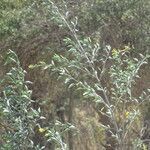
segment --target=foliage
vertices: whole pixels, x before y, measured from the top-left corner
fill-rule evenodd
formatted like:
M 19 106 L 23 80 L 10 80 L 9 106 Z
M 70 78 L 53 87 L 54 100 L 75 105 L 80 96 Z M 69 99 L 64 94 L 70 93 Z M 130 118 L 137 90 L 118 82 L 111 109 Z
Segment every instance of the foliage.
M 2 140 L 1 150 L 2 149 L 14 149 L 12 150 L 27 149 L 31 148 L 34 149 L 44 149 L 45 147 L 46 146 L 39 147 L 39 145 L 34 145 L 33 136 L 35 131 L 34 129 L 37 125 L 39 133 L 43 133 L 45 134 L 40 136 L 44 136 L 47 138 L 47 142 L 51 142 L 51 141 L 55 142 L 58 148 L 60 147 L 61 150 L 65 150 L 67 149 L 67 145 L 62 141 L 62 135 L 69 130 L 74 128 L 74 126 L 68 123 L 69 124 L 62 124 L 62 123 L 58 121 L 53 125 L 49 127 L 42 128 L 38 122 L 38 120 L 42 120 L 47 118 L 40 116 L 41 112 L 40 108 L 36 110 L 32 108 L 32 104 L 35 102 L 31 99 L 31 90 L 28 89 L 27 84 L 32 83 L 28 81 L 25 81 L 25 74 L 26 72 L 21 68 L 20 63 L 17 56 L 13 51 L 9 50 L 7 54 L 6 61 L 5 65 L 11 65 L 12 67 L 5 77 L 2 81 L 4 85 L 3 96 L 0 97 L 0 108 L 1 114 L 0 118 L 2 122 L 1 121 L 0 125 L 3 129 L 3 132 L 1 136 Z
M 127 146 L 131 144 L 132 141 L 136 140 L 136 136 L 131 139 L 130 140 L 129 135 L 132 131 L 132 125 L 136 124 L 136 120 L 139 120 L 140 116 L 140 104 L 148 100 L 149 95 L 145 95 L 136 99 L 132 93 L 132 87 L 136 78 L 138 75 L 139 69 L 145 64 L 147 59 L 149 56 L 144 57 L 142 54 L 140 59 L 130 57 L 130 53 L 131 47 L 127 46 L 122 50 L 118 49 L 113 49 L 109 46 L 102 47 L 97 43 L 94 44 L 90 38 L 80 39 L 75 30 L 69 23 L 65 18 L 59 11 L 57 7 L 52 3 L 56 7 L 54 7 L 57 17 L 59 16 L 73 34 L 73 40 L 69 38 L 63 39 L 68 48 L 66 56 L 54 54 L 51 65 L 46 65 L 44 62 L 43 69 L 50 68 L 52 72 L 57 73 L 59 79 L 63 79 L 64 83 L 68 86 L 69 89 L 73 89 L 75 91 L 82 91 L 83 97 L 90 100 L 95 101 L 98 106 L 100 106 L 100 110 L 97 110 L 103 115 L 107 117 L 109 123 L 106 124 L 102 122 L 103 127 L 108 131 L 109 131 L 112 138 L 115 138 L 116 144 L 115 143 L 117 149 L 127 148 Z M 106 144 L 107 147 L 107 141 Z
M 49 122 L 47 118 L 39 116 L 41 115 L 46 116 L 47 110 L 41 109 L 33 110 L 34 101 L 30 99 L 32 94 L 27 85 L 31 82 L 25 81 L 25 72 L 22 68 L 27 68 L 28 64 L 30 69 L 37 67 L 41 67 L 46 75 L 48 69 L 51 75 L 45 78 L 47 83 L 50 77 L 53 81 L 57 77 L 68 91 L 73 91 L 73 99 L 79 99 L 79 106 L 84 100 L 93 107 L 99 116 L 101 125 L 106 132 L 101 136 L 105 137 L 105 143 L 100 143 L 106 148 L 110 145 L 122 149 L 129 149 L 126 145 L 131 145 L 130 149 L 147 149 L 146 141 L 150 139 L 143 139 L 143 132 L 147 126 L 143 127 L 141 125 L 148 121 L 145 116 L 149 116 L 149 111 L 142 112 L 149 106 L 149 92 L 146 88 L 139 96 L 135 95 L 134 90 L 137 86 L 136 81 L 141 78 L 139 75 L 140 71 L 145 67 L 149 56 L 149 29 L 150 5 L 149 0 L 89 0 L 82 0 L 70 1 L 66 0 L 58 1 L 45 0 L 41 1 L 29 0 L 31 1 L 13 0 L 0 0 L 0 50 L 4 51 L 7 47 L 15 50 L 20 58 L 22 66 L 21 66 L 17 56 L 14 52 L 10 51 L 6 60 L 6 68 L 12 67 L 6 75 L 4 80 L 0 80 L 0 82 L 3 86 L 3 90 L 0 100 L 0 126 L 2 126 L 2 149 L 26 149 L 28 146 L 37 149 L 45 149 L 49 143 L 55 143 L 55 148 L 68 149 L 66 142 L 64 131 L 69 128 L 69 131 L 72 124 L 56 122 L 60 119 L 56 114 L 55 110 L 53 123 Z M 33 138 L 35 132 L 35 128 L 38 128 L 38 135 L 42 137 L 39 145 L 35 145 Z M 39 87 L 32 87 L 41 89 L 40 80 L 34 80 L 39 83 Z M 38 76 L 40 71 L 38 68 L 36 74 Z M 58 98 L 53 98 L 55 99 L 54 106 Z M 46 93 L 49 89 L 41 92 Z M 31 70 L 30 79 L 33 72 Z M 34 65 L 29 63 L 34 63 L 38 63 Z M 59 95 L 63 94 L 58 91 Z M 37 77 L 42 79 L 45 77 Z
M 6 75 L 3 81 L 4 86 L 3 95 L 1 98 L 2 124 L 3 129 L 4 127 L 4 133 L 2 134 L 3 144 L 1 145 L 1 149 L 25 149 L 33 147 L 32 143 L 31 136 L 34 132 L 33 131 L 33 126 L 34 128 L 36 122 L 36 118 L 37 118 L 39 113 L 35 110 L 32 109 L 31 104 L 32 103 L 31 98 L 31 91 L 28 89 L 27 84 L 31 82 L 25 81 L 25 71 L 21 68 L 20 63 L 17 56 L 14 52 L 10 50 L 7 54 L 6 62 L 5 65 L 11 64 L 13 66 L 10 70 Z

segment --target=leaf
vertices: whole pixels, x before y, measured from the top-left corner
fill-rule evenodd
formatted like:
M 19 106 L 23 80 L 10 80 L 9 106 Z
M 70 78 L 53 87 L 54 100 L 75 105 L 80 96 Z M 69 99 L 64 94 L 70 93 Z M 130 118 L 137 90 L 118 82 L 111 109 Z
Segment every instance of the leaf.
M 68 88 L 70 89 L 76 85 L 73 83 L 69 85 Z
M 31 64 L 27 67 L 30 69 L 36 68 L 35 67 L 35 65 Z
M 144 55 L 140 53 L 139 56 L 142 58 L 144 58 Z

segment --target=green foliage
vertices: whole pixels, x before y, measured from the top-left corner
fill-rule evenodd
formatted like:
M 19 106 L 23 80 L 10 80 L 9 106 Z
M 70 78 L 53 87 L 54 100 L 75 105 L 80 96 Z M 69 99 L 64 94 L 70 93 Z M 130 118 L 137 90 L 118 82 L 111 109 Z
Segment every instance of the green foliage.
M 94 47 L 92 52 L 88 49 L 85 48 L 92 48 L 91 42 L 89 47 L 89 45 L 84 45 L 84 52 L 81 50 L 76 50 L 74 47 L 74 51 L 70 53 L 70 49 L 68 52 L 68 56 L 73 55 L 72 59 L 60 55 L 54 55 L 51 65 L 47 65 L 46 69 L 50 67 L 51 71 L 57 73 L 58 77 L 62 81 L 66 84 L 68 88 L 78 92 L 82 92 L 82 97 L 87 100 L 94 101 L 100 108 L 99 112 L 104 115 L 108 117 L 110 121 L 108 125 L 102 123 L 104 128 L 112 133 L 112 136 L 115 137 L 118 147 L 126 147 L 130 142 L 135 139 L 126 140 L 132 130 L 131 128 L 134 123 L 136 124 L 136 120 L 140 120 L 140 106 L 142 103 L 146 103 L 147 99 L 150 96 L 146 94 L 144 97 L 135 98 L 132 93 L 132 87 L 137 76 L 139 79 L 138 72 L 142 65 L 146 64 L 146 61 L 149 56 L 143 57 L 140 59 L 133 59 L 129 57 L 130 52 L 128 51 L 113 50 L 111 55 L 111 48 L 107 47 L 100 51 L 100 47 L 94 54 Z M 105 81 L 105 76 L 107 76 L 107 81 L 110 77 L 109 83 L 109 87 L 102 82 Z M 97 57 L 101 51 L 102 56 Z M 107 66 L 108 62 L 110 64 L 109 69 Z M 114 134 L 111 130 L 115 130 Z M 102 67 L 98 66 L 102 64 Z M 129 108 L 132 106 L 132 109 Z
M 18 150 L 22 149 L 25 150 L 30 148 L 35 149 L 41 150 L 45 148 L 45 146 L 40 147 L 39 145 L 34 145 L 34 141 L 32 140 L 34 133 L 34 128 L 38 126 L 38 132 L 40 133 L 44 133 L 44 135 L 38 135 L 46 137 L 46 139 L 47 143 L 52 142 L 54 142 L 57 148 L 59 148 L 62 150 L 67 150 L 67 145 L 63 142 L 62 138 L 66 132 L 70 130 L 75 128 L 74 126 L 68 123 L 69 124 L 63 124 L 57 120 L 55 124 L 53 124 L 49 125 L 52 127 L 47 127 L 43 128 L 39 126 L 41 125 L 36 121 L 47 118 L 40 116 L 41 110 L 40 108 L 36 110 L 32 108 L 32 103 L 34 103 L 35 102 L 31 100 L 31 90 L 28 89 L 27 85 L 32 82 L 26 81 L 25 80 L 25 74 L 26 72 L 21 68 L 19 60 L 17 56 L 13 51 L 9 50 L 7 54 L 6 61 L 5 65 L 11 65 L 12 67 L 5 77 L 2 81 L 3 85 L 4 85 L 3 90 L 3 96 L 0 97 L 0 113 L 1 111 L 0 119 L 2 122 L 1 121 L 0 125 L 3 129 L 3 133 L 1 136 L 3 142 L 1 146 L 0 147 L 2 150 L 10 149 L 14 150 Z
M 99 112 L 107 117 L 110 123 L 108 124 L 104 124 L 102 123 L 106 130 L 110 132 L 112 137 L 115 138 L 117 147 L 120 148 L 125 148 L 135 139 L 126 140 L 132 130 L 131 129 L 132 125 L 140 118 L 139 112 L 140 108 L 139 105 L 147 100 L 148 95 L 141 100 L 140 98 L 135 98 L 132 93 L 132 87 L 140 69 L 143 64 L 147 63 L 146 61 L 149 56 L 144 57 L 144 56 L 140 59 L 130 57 L 130 52 L 132 48 L 126 45 L 124 50 L 114 49 L 107 45 L 105 47 L 101 46 L 97 43 L 93 43 L 90 38 L 80 39 L 75 30 L 65 18 L 61 13 L 57 10 L 56 14 L 63 20 L 66 25 L 73 34 L 73 39 L 67 38 L 63 41 L 67 44 L 68 50 L 66 56 L 55 54 L 52 59 L 52 63 L 46 67 L 44 67 L 45 69 L 50 68 L 52 73 L 57 73 L 58 79 L 62 79 L 67 86 L 75 91 L 82 91 L 83 98 L 91 100 L 96 102 L 101 107 Z M 132 109 L 130 110 L 129 104 L 132 105 Z M 108 82 L 109 86 L 105 83 Z
M 31 142 L 31 137 L 33 133 L 33 127 L 35 126 L 36 120 L 36 116 L 31 106 L 31 91 L 28 89 L 27 84 L 31 82 L 25 81 L 25 71 L 21 68 L 20 63 L 17 56 L 14 52 L 10 50 L 7 54 L 7 58 L 5 66 L 6 65 L 10 64 L 14 66 L 10 69 L 10 70 L 6 75 L 3 81 L 4 87 L 3 92 L 3 96 L 1 97 L 0 106 L 1 104 L 2 114 L 1 118 L 2 120 L 2 124 L 4 128 L 4 133 L 2 134 L 3 144 L 1 145 L 1 149 L 13 149 L 15 150 L 31 148 L 33 146 Z
M 0 3 L 0 45 L 2 49 L 6 47 L 15 47 L 17 52 L 25 57 L 32 54 L 41 58 L 40 62 L 34 65 L 29 65 L 30 70 L 36 67 L 40 67 L 44 70 L 50 69 L 53 79 L 57 77 L 69 90 L 74 91 L 74 98 L 87 101 L 93 104 L 96 111 L 107 118 L 106 123 L 105 120 L 101 121 L 102 126 L 106 132 L 111 133 L 111 137 L 115 139 L 115 142 L 118 147 L 126 148 L 126 145 L 131 144 L 133 149 L 147 149 L 141 137 L 139 137 L 133 132 L 132 127 L 136 128 L 136 132 L 142 131 L 142 111 L 140 106 L 144 103 L 149 105 L 149 93 L 147 89 L 137 98 L 133 92 L 137 78 L 141 78 L 138 74 L 141 68 L 146 64 L 149 57 L 144 54 L 149 52 L 149 4 L 149 0 L 110 0 L 87 0 L 71 2 L 66 0 L 62 1 L 36 1 L 32 0 L 28 1 L 16 0 L 1 0 Z M 5 65 L 12 67 L 3 80 L 0 80 L 0 83 L 5 85 L 0 100 L 0 120 L 3 131 L 2 136 L 2 149 L 25 149 L 29 147 L 33 149 L 33 144 L 35 149 L 45 149 L 44 143 L 35 146 L 32 140 L 34 133 L 34 128 L 38 126 L 39 130 L 42 134 L 41 137 L 44 138 L 45 143 L 54 142 L 57 148 L 68 149 L 64 141 L 62 132 L 69 128 L 66 124 L 57 125 L 58 122 L 50 127 L 47 121 L 43 122 L 49 126 L 44 128 L 41 124 L 37 124 L 37 118 L 40 118 L 41 109 L 35 110 L 32 107 L 31 93 L 27 85 L 31 82 L 25 81 L 25 76 L 26 72 L 21 68 L 18 58 L 14 52 L 9 51 Z M 50 60 L 44 58 L 43 53 L 49 57 L 44 49 L 49 45 L 53 45 L 50 52 Z M 139 54 L 139 51 L 145 55 Z M 137 57 L 134 58 L 136 52 Z M 107 144 L 107 136 L 106 138 L 106 146 Z M 51 64 L 46 63 L 51 61 Z
M 63 139 L 64 133 L 65 135 L 68 131 L 73 130 L 75 130 L 75 127 L 69 123 L 64 124 L 58 121 L 56 121 L 53 127 L 53 128 L 48 129 L 45 134 L 45 138 L 46 137 L 48 142 L 51 141 L 55 143 L 57 145 L 55 145 L 56 147 L 55 148 L 59 150 L 59 149 L 62 150 L 68 150 L 67 144 L 65 143 L 64 143 Z
M 3 36 L 3 38 L 7 36 L 7 35 L 11 35 L 19 29 L 21 25 L 20 22 L 20 11 L 21 13 L 20 6 L 21 6 L 20 2 L 15 0 L 16 1 L 4 1 L 2 0 L 0 3 L 0 29 L 1 27 L 0 35 L 1 39 Z

